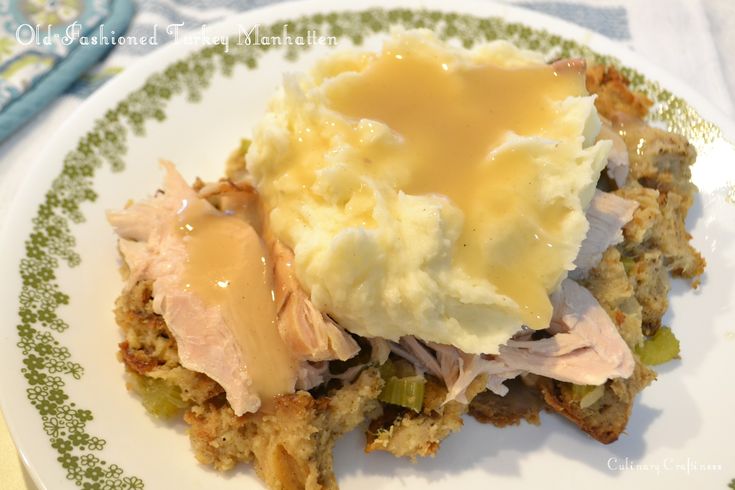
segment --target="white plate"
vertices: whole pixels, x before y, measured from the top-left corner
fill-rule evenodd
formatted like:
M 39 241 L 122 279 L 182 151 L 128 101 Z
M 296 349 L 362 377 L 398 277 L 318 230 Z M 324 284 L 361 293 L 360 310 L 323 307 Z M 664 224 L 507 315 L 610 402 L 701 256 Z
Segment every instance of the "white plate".
M 200 75 L 195 67 L 200 45 L 171 45 L 140 61 L 89 99 L 61 128 L 29 171 L 2 234 L 0 359 L 2 407 L 13 437 L 35 481 L 42 489 L 105 488 L 191 489 L 261 488 L 246 466 L 223 476 L 194 462 L 183 423 L 155 422 L 124 388 L 123 365 L 115 359 L 120 336 L 111 309 L 121 285 L 116 268 L 115 239 L 104 218 L 104 210 L 150 194 L 161 180 L 156 161 L 162 157 L 175 161 L 186 177 L 218 178 L 227 155 L 253 127 L 283 72 L 302 69 L 331 47 L 293 48 L 299 59 L 287 62 L 284 50 L 230 45 L 233 75 L 224 77 L 216 52 L 212 58 L 199 57 Z M 366 46 L 377 47 L 389 21 L 440 27 L 445 34 L 480 43 L 486 34 L 500 35 L 543 50 L 565 48 L 571 53 L 617 58 L 636 84 L 660 103 L 653 117 L 686 133 L 701 152 L 693 174 L 701 192 L 688 220 L 696 244 L 710 263 L 700 291 L 691 293 L 683 284 L 675 283 L 667 320 L 682 341 L 683 361 L 665 366 L 658 381 L 639 398 L 626 433 L 614 445 L 602 446 L 555 416 L 544 416 L 542 426 L 497 429 L 468 420 L 464 431 L 446 440 L 437 458 L 413 463 L 383 454 L 363 455 L 361 435 L 355 433 L 339 442 L 334 463 L 342 488 L 490 488 L 577 487 L 583 482 L 599 489 L 618 487 L 724 488 L 735 475 L 731 437 L 735 432 L 735 393 L 731 390 L 732 359 L 735 352 L 735 206 L 727 200 L 735 182 L 735 149 L 722 138 L 735 139 L 734 127 L 700 97 L 642 59 L 596 34 L 546 16 L 485 2 L 402 1 L 403 10 L 389 16 L 384 9 L 395 8 L 387 1 L 340 2 L 330 1 L 285 4 L 249 12 L 208 30 L 208 34 L 238 34 L 239 26 L 268 25 L 287 18 L 292 35 L 303 25 L 302 16 L 348 9 L 353 12 L 310 18 L 319 34 L 341 33 L 363 38 Z M 248 52 L 258 59 L 255 68 L 247 67 Z M 194 90 L 192 98 L 182 94 L 188 86 Z M 127 104 L 127 115 L 119 108 L 122 100 Z M 420 13 L 419 8 L 435 10 L 435 14 Z M 147 90 L 135 93 L 148 80 Z

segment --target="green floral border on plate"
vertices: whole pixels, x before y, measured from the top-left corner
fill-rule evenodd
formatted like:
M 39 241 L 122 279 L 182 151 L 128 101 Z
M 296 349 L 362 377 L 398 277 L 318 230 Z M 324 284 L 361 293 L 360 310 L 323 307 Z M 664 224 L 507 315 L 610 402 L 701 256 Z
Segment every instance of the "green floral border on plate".
M 123 171 L 129 137 L 144 135 L 147 123 L 165 120 L 168 101 L 183 95 L 189 102 L 198 102 L 214 73 L 231 76 L 236 65 L 243 65 L 250 69 L 257 67 L 259 57 L 271 50 L 282 50 L 287 59 L 293 60 L 309 46 L 276 47 L 263 44 L 239 45 L 232 42 L 228 53 L 223 46 L 206 47 L 150 76 L 142 87 L 132 92 L 95 122 L 93 127 L 64 158 L 62 171 L 55 179 L 33 219 L 33 229 L 25 244 L 25 256 L 20 263 L 22 288 L 19 299 L 18 345 L 23 355 L 22 373 L 28 383 L 27 398 L 39 415 L 50 445 L 58 454 L 57 460 L 66 472 L 66 478 L 84 490 L 138 490 L 144 488 L 143 479 L 126 474 L 121 467 L 102 458 L 106 440 L 88 432 L 87 423 L 93 419 L 93 413 L 72 401 L 64 389 L 68 381 L 81 379 L 84 368 L 73 360 L 70 351 L 59 340 L 70 326 L 57 313 L 59 306 L 69 303 L 69 296 L 62 291 L 56 279 L 56 271 L 63 262 L 72 268 L 81 262 L 71 228 L 73 224 L 85 221 L 82 204 L 95 201 L 94 173 L 106 163 L 115 171 Z M 364 11 L 308 15 L 294 20 L 276 22 L 267 28 L 266 35 L 280 36 L 285 22 L 293 36 L 305 36 L 310 29 L 360 45 L 367 36 L 388 31 L 391 25 L 429 28 L 445 39 L 457 40 L 468 48 L 476 43 L 500 38 L 509 39 L 521 47 L 549 52 L 558 57 L 583 57 L 593 62 L 619 65 L 618 59 L 598 54 L 579 44 L 548 32 L 493 18 L 480 18 L 469 15 L 422 10 L 394 9 L 371 9 Z M 720 135 L 719 129 L 703 119 L 685 102 L 634 70 L 620 66 L 622 72 L 631 80 L 633 88 L 647 93 L 656 103 L 651 116 L 700 145 L 713 141 Z

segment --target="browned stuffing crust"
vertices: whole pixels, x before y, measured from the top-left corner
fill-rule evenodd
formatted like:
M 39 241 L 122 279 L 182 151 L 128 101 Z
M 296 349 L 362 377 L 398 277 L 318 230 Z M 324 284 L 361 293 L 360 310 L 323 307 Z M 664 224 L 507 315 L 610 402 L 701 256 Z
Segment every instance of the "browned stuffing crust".
M 536 379 L 531 377 L 527 385 L 523 379 L 517 378 L 505 383 L 510 391 L 504 396 L 500 396 L 489 390 L 483 391 L 474 398 L 470 406 L 470 413 L 477 420 L 483 423 L 489 423 L 499 427 L 503 427 L 520 424 L 522 420 L 534 425 L 540 425 L 539 413 L 545 408 L 543 397 L 536 385 Z
M 462 427 L 462 417 L 467 411 L 479 421 L 502 427 L 526 421 L 538 425 L 541 410 L 559 413 L 603 444 L 615 441 L 627 425 L 635 396 L 655 378 L 655 373 L 638 361 L 632 378 L 609 380 L 600 398 L 584 409 L 570 384 L 531 375 L 508 382 L 510 393 L 503 398 L 483 389 L 486 379 L 479 376 L 467 391 L 470 407 L 456 402 L 442 404 L 447 391 L 441 382 L 431 377 L 427 380 L 423 410 L 419 413 L 378 402 L 383 383 L 377 368 L 366 368 L 354 382 L 279 397 L 271 414 L 235 415 L 225 400 L 222 388 L 207 376 L 181 367 L 175 342 L 161 317 L 152 312 L 151 283 L 142 281 L 123 293 L 116 303 L 115 318 L 125 334 L 119 353 L 130 375 L 154 378 L 175 390 L 187 405 L 183 418 L 189 424 L 192 447 L 199 462 L 227 471 L 239 462 L 251 463 L 270 489 L 333 489 L 338 487 L 332 469 L 332 448 L 337 437 L 369 420 L 365 451 L 385 450 L 399 457 L 434 456 L 444 438 Z M 631 171 L 625 186 L 613 192 L 641 204 L 624 230 L 625 242 L 607 251 L 598 267 L 591 272 L 584 283 L 607 311 L 632 350 L 661 326 L 661 319 L 668 306 L 670 275 L 692 280 L 704 271 L 705 261 L 690 244 L 684 222 L 697 188 L 689 181 L 695 150 L 683 137 L 641 124 L 628 124 L 625 139 L 631 158 Z M 620 117 L 644 118 L 652 102 L 643 95 L 629 91 L 627 82 L 614 68 L 589 67 L 586 81 L 591 92 L 598 94 L 596 105 L 603 117 L 613 121 Z M 228 176 L 236 178 L 244 167 L 243 151 L 234 152 L 227 164 Z M 209 197 L 216 206 L 217 193 Z
M 357 380 L 330 395 L 316 399 L 304 391 L 279 397 L 276 401 L 273 413 L 266 415 L 259 413 L 237 417 L 225 401 L 218 399 L 194 406 L 185 414 L 185 420 L 191 425 L 190 436 L 197 459 L 204 464 L 210 464 L 219 470 L 228 470 L 241 461 L 252 463 L 258 474 L 270 488 L 287 490 L 308 489 L 337 489 L 332 466 L 332 449 L 337 438 L 361 424 L 365 419 L 379 413 L 380 405 L 376 398 L 384 385 L 376 368 L 369 368 L 361 373 Z
M 377 398 L 384 383 L 376 368 L 365 369 L 354 382 L 319 398 L 303 391 L 277 398 L 273 414 L 248 414 L 237 418 L 226 401 L 221 387 L 205 375 L 188 370 L 180 366 L 175 342 L 162 319 L 151 311 L 151 283 L 142 280 L 117 300 L 116 315 L 118 324 L 122 327 L 126 340 L 120 344 L 121 357 L 128 370 L 136 374 L 160 379 L 180 390 L 182 400 L 191 404 L 184 414 L 184 420 L 191 425 L 190 438 L 197 460 L 220 470 L 228 470 L 239 462 L 252 463 L 260 477 L 273 489 L 337 489 L 332 469 L 332 447 L 337 437 L 380 414 L 381 408 Z
M 443 405 L 447 392 L 442 382 L 432 377 L 427 377 L 423 407 L 421 413 L 416 413 L 409 409 L 386 405 L 381 416 L 372 420 L 367 432 L 366 451 L 387 451 L 399 457 L 435 456 L 442 440 L 452 433 L 460 430 L 463 424 L 462 416 L 467 412 L 468 406 L 453 400 Z M 485 375 L 477 377 L 467 389 L 467 398 L 471 400 L 482 390 L 487 382 Z
M 587 87 L 590 93 L 597 94 L 596 107 L 599 113 L 606 117 L 613 114 L 622 113 L 638 118 L 644 118 L 652 104 L 651 100 L 643 94 L 630 91 L 628 87 L 628 81 L 613 67 L 608 67 L 601 65 L 594 65 L 587 68 L 586 79 Z

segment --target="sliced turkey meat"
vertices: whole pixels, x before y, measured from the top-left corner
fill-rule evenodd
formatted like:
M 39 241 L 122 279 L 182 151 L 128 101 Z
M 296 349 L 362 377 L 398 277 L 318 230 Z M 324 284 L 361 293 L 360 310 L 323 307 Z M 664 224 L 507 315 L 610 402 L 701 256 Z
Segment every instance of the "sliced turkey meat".
M 318 311 L 301 287 L 294 274 L 293 265 L 294 256 L 291 250 L 275 239 L 271 247 L 271 258 L 274 264 L 276 302 L 278 310 L 278 327 L 280 334 L 294 353 L 310 361 L 318 361 L 334 359 L 346 360 L 359 353 L 359 346 L 352 337 L 327 316 Z
M 576 270 L 569 275 L 574 278 L 585 277 L 589 270 L 598 265 L 605 251 L 610 247 L 623 241 L 622 227 L 632 219 L 635 211 L 638 207 L 638 202 L 622 198 L 614 194 L 596 190 L 588 208 L 586 214 L 589 224 L 588 232 L 580 247 L 577 258 L 575 260 Z
M 216 209 L 197 195 L 170 163 L 163 162 L 166 173 L 162 192 L 157 193 L 152 199 L 132 204 L 122 211 L 108 213 L 107 218 L 120 238 L 120 249 L 129 266 L 128 287 L 141 279 L 153 280 L 153 310 L 162 316 L 176 340 L 181 364 L 186 368 L 207 374 L 225 389 L 229 401 L 236 413 L 255 411 L 260 407 L 260 400 L 251 388 L 252 382 L 248 373 L 243 352 L 231 327 L 226 324 L 220 310 L 209 306 L 183 284 L 185 266 L 188 259 L 184 239 L 174 231 L 180 210 L 189 203 L 197 202 L 205 212 L 216 214 Z
M 589 291 L 569 278 L 562 282 L 560 289 L 552 297 L 554 312 L 549 330 L 551 337 L 534 340 L 524 330 L 501 346 L 499 354 L 490 358 L 464 353 L 455 347 L 433 343 L 424 343 L 412 337 L 402 337 L 400 344 L 392 344 L 393 352 L 415 364 L 418 368 L 431 374 L 444 381 L 448 391 L 445 401 L 456 400 L 466 404 L 465 390 L 477 376 L 484 374 L 488 375 L 487 388 L 502 396 L 509 390 L 502 383 L 526 372 L 580 385 L 600 385 L 609 379 L 620 377 L 626 378 L 631 375 L 635 364 L 632 353 L 608 315 Z
M 493 391 L 499 391 L 504 395 L 508 389 L 502 385 L 503 381 L 517 376 L 523 372 L 507 366 L 503 363 L 485 359 L 478 355 L 465 353 L 453 346 L 429 342 L 425 343 L 411 336 L 402 337 L 399 344 L 391 343 L 391 350 L 397 355 L 409 361 L 420 371 L 425 371 L 443 381 L 447 389 L 447 393 L 444 403 L 454 400 L 465 404 L 469 402 L 466 397 L 466 391 L 470 384 L 479 376 L 484 374 L 488 375 L 488 387 L 494 387 Z
M 561 288 L 552 298 L 555 307 L 550 330 L 555 334 L 545 339 L 525 341 L 510 340 L 500 348 L 500 352 L 496 362 L 501 362 L 510 369 L 516 369 L 571 383 L 585 385 L 599 385 L 610 379 L 618 377 L 627 378 L 632 374 L 635 363 L 632 353 L 608 315 L 589 291 L 572 280 L 567 279 L 562 282 Z
M 435 349 L 441 368 L 442 377 L 446 384 L 448 392 L 445 401 L 455 400 L 461 403 L 469 403 L 466 397 L 466 391 L 470 384 L 479 376 L 484 374 L 488 375 L 488 386 L 498 384 L 507 392 L 507 390 L 499 379 L 505 380 L 518 376 L 522 372 L 499 363 L 488 360 L 479 355 L 467 354 L 452 346 L 431 343 L 430 346 Z
M 330 377 L 328 362 L 315 362 L 317 363 L 304 362 L 299 366 L 296 384 L 296 388 L 300 390 L 309 390 L 320 385 L 326 381 Z
M 281 393 L 293 392 L 295 386 L 305 389 L 321 384 L 326 374 L 325 364 L 306 362 L 350 358 L 359 350 L 355 341 L 328 318 L 315 309 L 290 273 L 292 256 L 286 247 L 279 248 L 272 261 L 266 245 L 251 224 L 258 211 L 247 202 L 254 203 L 251 191 L 226 182 L 203 187 L 200 195 L 187 184 L 170 163 L 163 162 L 166 173 L 163 189 L 151 199 L 132 204 L 122 211 L 108 213 L 108 219 L 120 238 L 119 249 L 129 269 L 126 288 L 142 279 L 152 281 L 153 310 L 162 316 L 176 340 L 182 366 L 208 375 L 224 388 L 229 402 L 236 414 L 257 411 L 265 400 Z M 205 195 L 216 200 L 224 212 L 220 211 L 204 199 Z M 211 253 L 201 256 L 201 247 Z M 203 286 L 196 286 L 200 278 Z

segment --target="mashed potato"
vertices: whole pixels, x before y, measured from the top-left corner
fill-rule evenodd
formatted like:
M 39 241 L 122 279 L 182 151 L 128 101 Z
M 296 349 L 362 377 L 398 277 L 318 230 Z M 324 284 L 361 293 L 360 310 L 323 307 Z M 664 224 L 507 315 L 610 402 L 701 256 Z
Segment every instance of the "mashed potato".
M 396 340 L 405 335 L 456 346 L 469 353 L 492 353 L 522 325 L 546 328 L 552 315 L 549 297 L 570 270 L 588 226 L 584 213 L 609 150 L 609 141 L 593 143 L 599 129 L 599 118 L 584 85 L 584 70 L 546 65 L 539 56 L 499 41 L 468 50 L 446 46 L 426 30 L 395 32 L 379 53 L 351 52 L 336 54 L 317 64 L 309 74 L 287 76 L 255 133 L 246 161 L 278 237 L 295 252 L 296 273 L 317 308 L 333 316 L 344 328 L 361 335 Z

